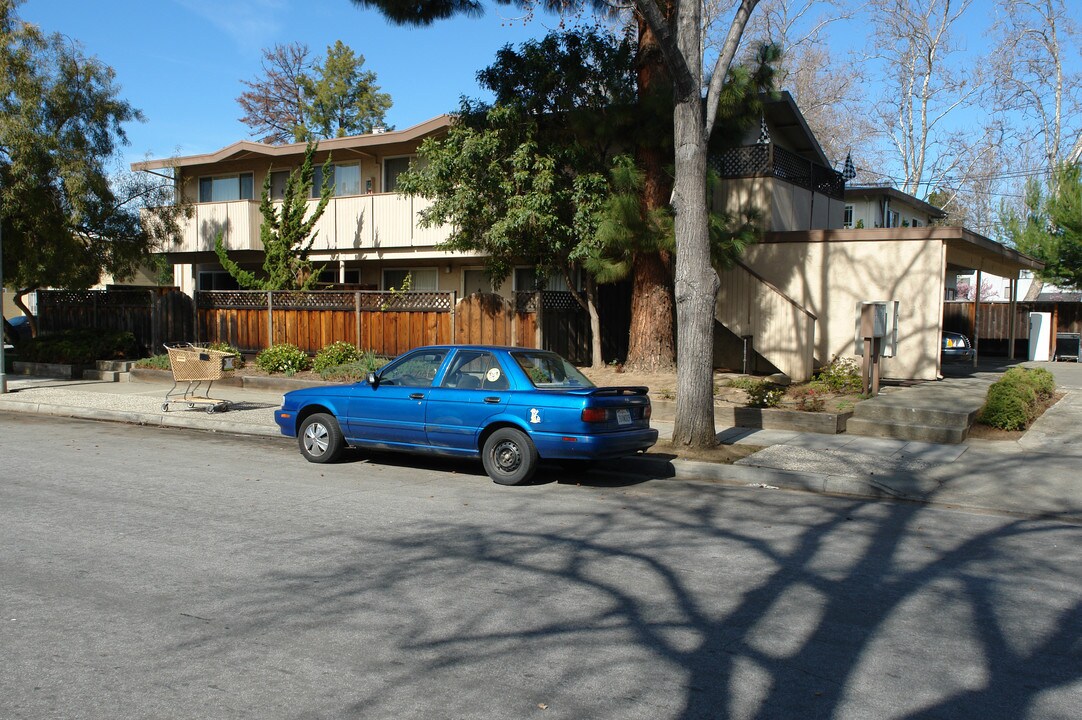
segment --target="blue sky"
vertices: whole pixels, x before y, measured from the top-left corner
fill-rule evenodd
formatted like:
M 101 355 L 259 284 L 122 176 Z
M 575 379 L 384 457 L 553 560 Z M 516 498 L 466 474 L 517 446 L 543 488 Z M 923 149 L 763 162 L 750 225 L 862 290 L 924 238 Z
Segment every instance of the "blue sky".
M 249 136 L 247 128 L 237 120 L 241 113 L 235 99 L 243 90 L 241 80 L 252 80 L 260 74 L 261 49 L 296 40 L 308 44 L 314 54 L 324 55 L 327 46 L 340 39 L 365 57 L 365 68 L 375 72 L 382 90 L 390 94 L 394 103 L 386 119 L 399 130 L 457 108 L 460 95 L 480 96 L 475 73 L 490 64 L 500 46 L 542 36 L 559 21 L 547 17 L 524 23 L 511 8 L 498 8 L 479 18 L 458 18 L 421 29 L 392 26 L 376 12 L 359 10 L 350 0 L 43 0 L 28 0 L 17 11 L 21 18 L 49 32 L 59 32 L 80 42 L 87 53 L 115 69 L 123 98 L 144 112 L 147 121 L 126 127 L 131 144 L 124 152 L 127 162 L 213 151 Z

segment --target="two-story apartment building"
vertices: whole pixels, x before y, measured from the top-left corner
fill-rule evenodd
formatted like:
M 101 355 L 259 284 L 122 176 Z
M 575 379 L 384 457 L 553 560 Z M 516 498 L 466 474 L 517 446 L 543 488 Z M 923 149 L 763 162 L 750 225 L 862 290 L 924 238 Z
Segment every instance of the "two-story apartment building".
M 948 275 L 969 267 L 1010 276 L 1038 266 L 1031 260 L 964 229 L 929 226 L 941 213 L 934 207 L 889 188 L 846 189 L 840 173 L 834 171 L 792 98 L 786 93 L 765 106 L 761 124 L 732 148 L 710 158 L 719 179 L 711 200 L 714 208 L 735 211 L 754 207 L 763 222 L 764 238 L 748 250 L 741 265 L 723 275 L 717 310 L 716 364 L 737 368 L 749 352 L 799 381 L 835 355 L 852 355 L 855 305 L 864 300 L 901 301 L 899 354 L 884 366 L 888 377 L 935 378 L 939 370 L 944 288 Z M 395 193 L 397 176 L 409 167 L 423 139 L 445 135 L 452 120 L 444 115 L 403 130 L 326 140 L 320 144 L 317 163 L 331 157 L 336 192 L 318 224 L 311 258 L 323 267 L 322 280 L 354 289 L 398 289 L 409 274 L 413 291 L 454 291 L 461 296 L 489 288 L 482 257 L 440 249 L 448 228 L 421 228 L 417 218 L 427 201 Z M 177 284 L 185 293 L 236 287 L 214 254 L 215 238 L 220 232 L 232 257 L 253 271 L 261 268 L 259 195 L 269 173 L 272 194 L 281 197 L 288 172 L 300 164 L 306 146 L 239 142 L 213 153 L 137 163 L 135 169 L 173 172 L 179 192 L 195 207 L 178 243 L 166 252 Z M 498 293 L 535 289 L 532 266 L 525 260 Z M 548 289 L 562 289 L 562 280 L 553 278 Z
M 938 207 L 891 187 L 881 186 L 847 186 L 844 193 L 844 209 L 842 227 L 848 229 L 871 229 L 875 228 L 926 227 L 946 217 L 946 213 Z
M 423 140 L 446 134 L 452 119 L 446 114 L 406 129 L 321 141 L 315 161 L 320 164 L 331 156 L 335 194 L 318 223 L 311 258 L 322 269 L 322 281 L 355 288 L 382 290 L 400 286 L 409 273 L 413 290 L 456 291 L 462 295 L 491 288 L 483 272 L 482 257 L 448 252 L 437 247 L 447 236 L 447 227 L 421 228 L 417 214 L 428 202 L 395 193 L 396 177 L 408 168 Z M 184 291 L 235 289 L 235 281 L 222 269 L 214 252 L 215 237 L 221 233 L 231 256 L 248 269 L 258 271 L 262 264 L 259 202 L 263 182 L 270 173 L 272 197 L 282 197 L 288 173 L 302 162 L 305 144 L 269 145 L 244 140 L 209 154 L 152 160 L 132 165 L 137 171 L 172 172 L 179 192 L 194 208 L 194 216 L 185 223 L 180 242 L 167 250 L 176 285 Z M 790 96 L 784 92 L 779 100 L 767 104 L 762 127 L 749 133 L 744 145 L 713 159 L 715 168 L 724 179 L 715 190 L 714 205 L 736 211 L 750 203 L 761 211 L 766 230 L 797 230 L 840 225 L 843 183 L 826 159 Z M 499 291 L 505 294 L 534 287 L 533 269 L 525 263 Z M 551 278 L 549 289 L 562 289 L 562 279 Z
M 417 215 L 426 201 L 395 193 L 396 177 L 408 168 L 422 140 L 446 134 L 451 118 L 445 114 L 406 129 L 321 141 L 315 160 L 320 165 L 330 156 L 334 195 L 317 224 L 311 258 L 322 270 L 321 278 L 324 282 L 366 289 L 401 287 L 404 276 L 411 273 L 414 290 L 464 290 L 484 277 L 477 259 L 435 249 L 446 236 L 444 228 L 421 228 Z M 216 235 L 221 234 L 232 257 L 245 267 L 257 271 L 262 265 L 260 194 L 269 173 L 272 199 L 283 197 L 287 175 L 302 163 L 305 144 L 270 145 L 243 140 L 213 153 L 135 163 L 134 170 L 172 171 L 178 191 L 194 208 L 194 216 L 185 223 L 181 239 L 166 255 L 174 270 L 174 282 L 185 292 L 237 288 L 234 280 L 222 269 L 214 252 Z M 317 168 L 313 192 L 314 207 L 322 179 L 322 167 Z

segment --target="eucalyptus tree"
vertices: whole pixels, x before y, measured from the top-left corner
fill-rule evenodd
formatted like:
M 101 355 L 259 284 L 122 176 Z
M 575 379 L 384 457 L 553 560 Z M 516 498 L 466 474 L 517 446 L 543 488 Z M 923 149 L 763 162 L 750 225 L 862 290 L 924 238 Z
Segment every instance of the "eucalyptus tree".
M 1 0 L 0 5 L 0 223 L 2 227 L 4 285 L 15 288 L 14 302 L 30 317 L 34 333 L 37 325 L 23 298 L 42 287 L 85 288 L 98 283 L 104 273 L 122 279 L 132 275 L 179 233 L 179 219 L 190 206 L 171 203 L 174 187 L 167 178 L 121 171 L 120 147 L 128 143 L 124 124 L 143 120 L 141 113 L 120 97 L 114 71 L 94 57 L 85 56 L 79 44 L 59 34 L 47 35 L 16 16 L 17 1 Z

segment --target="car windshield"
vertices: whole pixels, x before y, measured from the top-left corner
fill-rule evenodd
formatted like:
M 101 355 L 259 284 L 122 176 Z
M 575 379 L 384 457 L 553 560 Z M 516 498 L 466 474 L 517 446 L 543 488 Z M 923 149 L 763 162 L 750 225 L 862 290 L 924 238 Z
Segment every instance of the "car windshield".
M 595 387 L 593 383 L 572 365 L 563 358 L 553 353 L 537 351 L 512 352 L 513 357 L 529 378 L 535 387 L 542 388 L 562 388 Z

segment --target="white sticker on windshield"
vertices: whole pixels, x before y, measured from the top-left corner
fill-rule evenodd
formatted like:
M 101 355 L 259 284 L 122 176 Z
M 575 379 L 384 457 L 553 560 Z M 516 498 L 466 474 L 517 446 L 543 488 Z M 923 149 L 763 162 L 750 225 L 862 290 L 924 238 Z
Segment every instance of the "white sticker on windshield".
M 489 382 L 497 382 L 501 375 L 500 368 L 492 367 L 487 371 L 486 376 L 486 380 Z

